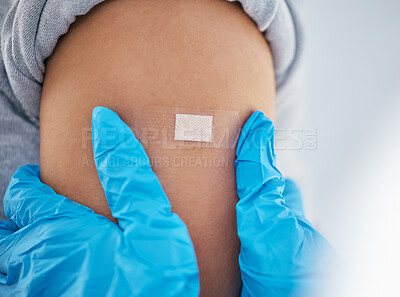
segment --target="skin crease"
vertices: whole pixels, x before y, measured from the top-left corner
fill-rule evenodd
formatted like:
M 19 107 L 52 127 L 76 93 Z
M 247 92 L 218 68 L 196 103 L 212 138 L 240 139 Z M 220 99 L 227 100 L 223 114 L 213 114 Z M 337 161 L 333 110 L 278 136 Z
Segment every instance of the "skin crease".
M 268 45 L 254 23 L 243 11 L 240 5 L 222 0 L 143 0 L 139 1 L 118 0 L 105 2 L 97 6 L 84 16 L 78 17 L 66 35 L 61 38 L 52 56 L 48 59 L 41 103 L 40 125 L 41 161 L 41 180 L 52 187 L 56 192 L 93 209 L 100 214 L 112 218 L 94 166 L 90 137 L 91 116 L 94 106 L 105 106 L 115 110 L 127 124 L 133 127 L 140 107 L 159 105 L 174 107 L 234 110 L 239 113 L 242 126 L 254 110 L 262 110 L 269 118 L 274 119 L 275 99 L 275 88 L 273 64 Z M 191 166 L 186 163 L 176 166 L 154 162 L 152 165 L 172 205 L 172 211 L 178 214 L 187 226 L 196 251 L 200 274 L 201 296 L 239 296 L 241 284 L 238 258 L 240 243 L 237 235 L 235 205 L 237 201 L 234 164 L 235 149 L 191 148 L 166 149 L 150 144 L 145 149 L 150 158 L 199 158 L 210 157 L 225 160 L 227 165 L 215 166 Z

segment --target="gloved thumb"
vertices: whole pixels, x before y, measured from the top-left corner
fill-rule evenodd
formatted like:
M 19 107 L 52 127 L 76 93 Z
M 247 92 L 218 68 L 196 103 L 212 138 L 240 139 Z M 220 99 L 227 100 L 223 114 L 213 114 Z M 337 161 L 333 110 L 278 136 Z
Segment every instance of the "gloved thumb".
M 236 151 L 236 158 L 235 162 L 236 170 L 236 177 L 238 194 L 240 199 L 252 196 L 255 192 L 262 191 L 268 184 L 276 195 L 281 195 L 283 191 L 285 183 L 282 175 L 276 167 L 276 159 L 274 151 L 274 127 L 272 121 L 259 111 L 255 111 L 243 127 L 238 143 Z
M 149 159 L 143 147 L 136 138 L 131 130 L 120 118 L 114 111 L 104 107 L 97 107 L 93 110 L 92 123 L 92 133 L 94 158 L 99 178 L 113 216 L 118 220 L 121 228 L 126 229 L 131 223 L 144 215 L 148 216 L 151 213 L 161 212 L 166 214 L 171 212 L 170 204 L 161 186 L 157 177 L 154 173 L 151 168 Z
M 285 181 L 280 171 L 276 168 L 274 148 L 274 127 L 272 121 L 261 112 L 254 112 L 244 126 L 238 144 L 236 153 L 237 157 L 235 162 L 237 186 L 239 201 L 236 206 L 237 216 L 238 233 L 242 246 L 242 250 L 247 252 L 241 254 L 240 259 L 241 263 L 252 263 L 254 271 L 263 271 L 268 275 L 268 270 L 274 267 L 269 267 L 256 259 L 262 259 L 267 250 L 271 260 L 278 259 L 284 251 L 284 255 L 299 255 L 306 254 L 311 251 L 324 240 L 303 217 L 299 211 L 299 217 L 287 207 L 283 192 L 285 185 Z M 294 264 L 289 262 L 281 262 L 279 271 L 288 271 Z M 294 194 L 299 193 L 294 190 Z
M 272 121 L 259 112 L 255 112 L 249 119 L 243 128 L 237 147 L 236 172 L 237 186 L 239 201 L 236 206 L 237 216 L 238 233 L 241 243 L 241 250 L 239 258 L 244 291 L 247 291 L 249 296 L 308 296 L 308 290 L 319 282 L 324 270 L 323 259 L 326 252 L 331 250 L 330 245 L 311 225 L 304 217 L 300 193 L 295 185 L 288 181 L 284 193 L 285 181 L 275 164 L 274 143 L 274 127 Z
M 170 204 L 157 177 L 151 168 L 149 159 L 144 149 L 131 130 L 119 117 L 116 113 L 106 107 L 97 107 L 93 110 L 92 125 L 92 131 L 94 158 L 99 178 L 113 216 L 116 218 L 126 237 L 130 240 L 136 251 L 144 260 L 157 266 L 164 265 L 182 269 L 188 269 L 197 276 L 197 264 L 193 246 L 186 226 L 177 214 L 172 213 Z

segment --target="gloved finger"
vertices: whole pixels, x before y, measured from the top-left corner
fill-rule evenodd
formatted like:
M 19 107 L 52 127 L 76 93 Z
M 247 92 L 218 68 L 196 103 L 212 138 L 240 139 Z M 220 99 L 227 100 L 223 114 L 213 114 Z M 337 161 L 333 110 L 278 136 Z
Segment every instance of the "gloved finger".
M 144 220 L 157 214 L 170 215 L 171 211 L 170 204 L 163 190 L 157 177 L 151 169 L 150 162 L 144 148 L 136 138 L 131 130 L 119 117 L 114 111 L 104 107 L 97 107 L 93 110 L 92 123 L 92 133 L 94 158 L 99 178 L 113 216 L 118 219 L 120 227 L 124 230 L 135 222 Z
M 10 221 L 4 220 L 2 221 L 0 221 L 0 238 L 4 236 L 7 236 L 13 233 L 18 230 L 18 227 L 15 225 L 16 224 Z
M 11 256 L 15 250 L 15 240 L 20 237 L 17 235 L 18 227 L 15 223 L 11 221 L 4 220 L 0 222 L 0 274 L 5 274 L 0 276 L 0 286 L 6 283 L 8 279 L 7 275 L 8 273 L 8 268 L 9 260 Z
M 9 260 L 11 248 L 12 240 L 14 232 L 6 227 L 7 228 L 2 228 L 4 227 L 1 221 L 0 224 L 0 286 L 5 284 L 7 280 L 7 271 Z
M 302 197 L 300 190 L 297 185 L 293 180 L 289 179 L 285 179 L 285 187 L 283 192 L 283 196 L 285 199 L 285 203 L 287 207 L 291 210 L 296 217 L 305 220 L 305 216 Z
M 0 221 L 0 237 L 9 235 L 13 233 L 19 229 L 17 225 L 13 222 L 12 221 L 2 220 L 4 221 Z
M 0 286 L 4 284 L 4 283 L 7 279 L 6 275 L 7 275 L 8 266 L 9 260 L 11 253 L 10 253 L 13 240 L 12 237 L 14 236 L 11 234 L 6 235 L 4 234 L 0 235 Z
M 7 274 L 9 259 L 13 249 L 13 243 L 15 239 L 16 231 L 19 229 L 17 225 L 11 221 L 4 220 L 0 222 L 0 286 L 6 284 L 8 279 Z M 1 289 L 0 292 L 1 294 Z
M 40 167 L 35 165 L 26 165 L 19 168 L 12 177 L 4 197 L 4 208 L 6 216 L 16 224 L 20 228 L 28 225 L 35 221 L 60 215 L 76 216 L 81 215 L 86 215 L 94 212 L 88 208 L 72 201 L 67 198 L 57 194 L 48 186 L 42 183 L 40 179 Z

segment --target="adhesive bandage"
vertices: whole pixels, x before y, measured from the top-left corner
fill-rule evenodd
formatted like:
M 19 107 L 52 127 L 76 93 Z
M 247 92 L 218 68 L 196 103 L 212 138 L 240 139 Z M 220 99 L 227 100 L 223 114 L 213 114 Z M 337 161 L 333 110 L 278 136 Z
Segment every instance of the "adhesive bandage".
M 175 140 L 200 141 L 208 142 L 212 142 L 212 124 L 213 118 L 212 116 L 204 115 L 177 114 L 176 114 L 175 125 Z
M 174 148 L 178 146 L 189 147 L 204 147 L 228 149 L 234 148 L 239 136 L 241 124 L 239 114 L 235 111 L 200 109 L 195 109 L 176 107 L 154 106 L 140 108 L 135 119 L 135 124 L 132 129 L 136 136 L 142 143 L 145 146 L 149 144 L 164 146 L 166 148 Z

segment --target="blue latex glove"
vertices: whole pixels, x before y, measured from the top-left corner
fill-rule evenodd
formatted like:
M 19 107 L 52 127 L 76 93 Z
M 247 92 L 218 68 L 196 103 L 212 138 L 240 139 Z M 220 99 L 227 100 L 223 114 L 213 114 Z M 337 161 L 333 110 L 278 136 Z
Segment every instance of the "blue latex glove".
M 6 215 L 14 222 L 0 221 L 0 296 L 15 297 L 32 296 L 198 296 L 199 292 L 198 270 L 194 249 L 186 227 L 179 217 L 171 212 L 170 204 L 157 178 L 151 169 L 148 158 L 143 148 L 127 125 L 122 122 L 116 113 L 106 108 L 99 107 L 94 109 L 92 122 L 94 157 L 100 180 L 113 216 L 118 219 L 118 225 L 99 215 L 95 214 L 92 210 L 55 193 L 51 188 L 40 182 L 39 166 L 23 166 L 15 173 L 6 192 L 4 202 Z M 118 141 L 109 139 L 114 136 Z
M 239 200 L 236 207 L 238 232 L 241 243 L 241 248 L 239 260 L 243 285 L 242 290 L 242 297 L 249 296 L 272 296 L 276 297 L 285 296 L 309 296 L 328 283 L 333 251 L 330 245 L 312 226 L 305 218 L 300 193 L 294 183 L 290 181 L 286 182 L 275 165 L 274 142 L 274 129 L 272 121 L 261 112 L 255 112 L 249 119 L 243 128 L 236 151 L 237 158 L 235 162 L 236 170 L 237 189 Z

